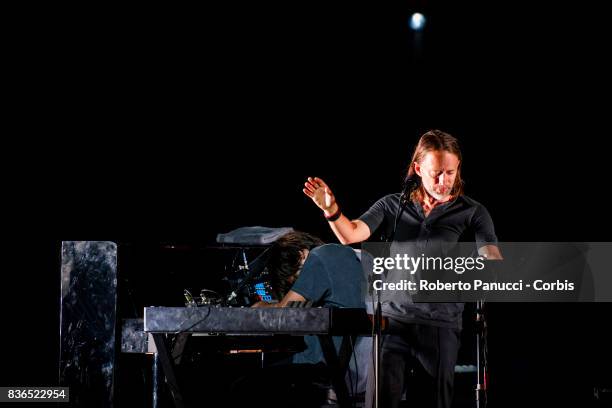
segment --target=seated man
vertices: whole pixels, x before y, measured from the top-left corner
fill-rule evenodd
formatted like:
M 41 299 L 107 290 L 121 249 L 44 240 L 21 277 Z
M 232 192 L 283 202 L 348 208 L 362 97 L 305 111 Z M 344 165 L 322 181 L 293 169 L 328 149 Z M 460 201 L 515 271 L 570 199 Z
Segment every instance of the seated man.
M 287 234 L 278 239 L 270 249 L 270 257 L 267 265 L 271 278 L 271 283 L 277 298 L 281 300 L 277 303 L 258 302 L 252 307 L 286 307 L 291 301 L 311 302 L 313 306 L 348 308 L 365 308 L 364 297 L 366 285 L 360 262 L 354 250 L 350 247 L 337 244 L 325 244 L 319 239 L 309 234 L 295 231 Z M 306 350 L 292 356 L 291 367 L 283 367 L 292 371 L 294 375 L 283 375 L 284 371 L 277 366 L 278 375 L 274 375 L 271 383 L 277 384 L 278 389 L 283 388 L 283 383 L 291 380 L 311 382 L 319 381 L 323 370 L 317 370 L 325 367 L 325 361 L 320 344 L 316 336 L 305 336 Z M 363 337 L 358 339 L 355 345 L 355 354 L 351 360 L 348 373 L 351 381 L 348 385 L 349 391 L 356 393 L 365 391 L 367 362 L 371 355 L 371 338 Z M 334 337 L 333 340 L 338 352 L 343 337 Z
M 277 298 L 281 300 L 277 303 L 258 302 L 252 307 L 284 307 L 293 301 L 303 302 L 307 301 L 312 302 L 313 306 L 349 308 L 364 308 L 365 291 L 366 285 L 361 265 L 354 250 L 350 247 L 337 244 L 325 244 L 319 239 L 309 234 L 296 231 L 287 234 L 278 239 L 273 245 L 268 263 L 268 268 Z M 318 340 L 315 336 L 305 336 L 307 348 L 303 353 L 294 355 L 293 362 L 315 364 L 325 361 Z M 335 336 L 334 341 L 338 350 L 342 339 Z

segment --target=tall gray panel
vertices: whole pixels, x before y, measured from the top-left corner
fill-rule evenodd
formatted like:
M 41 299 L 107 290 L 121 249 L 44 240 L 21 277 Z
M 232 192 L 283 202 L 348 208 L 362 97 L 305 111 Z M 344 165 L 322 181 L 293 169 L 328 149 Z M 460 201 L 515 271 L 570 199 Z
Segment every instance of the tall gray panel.
M 112 407 L 115 357 L 115 341 L 117 290 L 117 246 L 114 242 L 94 241 L 64 241 L 62 245 L 61 284 L 61 301 L 60 334 L 61 338 L 60 371 L 60 385 L 70 387 L 70 399 L 74 406 L 101 407 Z

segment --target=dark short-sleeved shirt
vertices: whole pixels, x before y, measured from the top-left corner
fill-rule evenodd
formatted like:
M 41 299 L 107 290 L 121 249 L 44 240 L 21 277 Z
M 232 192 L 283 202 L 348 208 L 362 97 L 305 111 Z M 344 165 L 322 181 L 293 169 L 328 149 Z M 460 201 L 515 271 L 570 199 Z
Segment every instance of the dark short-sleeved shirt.
M 291 290 L 301 295 L 306 299 L 313 302 L 315 306 L 351 308 L 364 308 L 365 280 L 361 264 L 354 250 L 350 247 L 337 244 L 326 244 L 310 251 L 299 276 Z M 293 356 L 293 363 L 305 363 L 314 364 L 325 361 L 317 336 L 305 336 L 306 350 Z M 338 351 L 342 338 L 334 336 L 333 340 Z
M 413 242 L 425 248 L 441 242 L 476 242 L 476 249 L 488 244 L 498 244 L 492 219 L 486 208 L 481 204 L 467 196 L 463 195 L 451 201 L 434 207 L 427 218 L 420 203 L 411 200 L 401 215 L 393 240 L 399 242 Z M 461 327 L 461 317 L 463 310 L 463 303 L 412 303 L 408 291 L 384 291 L 381 295 L 382 309 L 383 314 L 403 321 L 445 327 Z M 367 224 L 372 234 L 382 229 L 382 233 L 387 237 L 391 236 L 398 208 L 400 204 L 400 194 L 391 194 L 380 199 L 367 211 L 359 219 Z

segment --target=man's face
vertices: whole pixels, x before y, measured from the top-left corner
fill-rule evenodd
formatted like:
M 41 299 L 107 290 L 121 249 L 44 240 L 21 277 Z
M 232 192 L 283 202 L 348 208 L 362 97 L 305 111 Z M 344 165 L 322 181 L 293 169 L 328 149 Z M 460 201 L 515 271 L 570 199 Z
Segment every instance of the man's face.
M 421 178 L 422 184 L 426 191 L 434 198 L 439 201 L 446 199 L 450 194 L 454 185 L 455 180 L 460 161 L 455 154 L 444 151 L 429 151 L 425 156 L 420 163 L 415 163 L 415 171 Z

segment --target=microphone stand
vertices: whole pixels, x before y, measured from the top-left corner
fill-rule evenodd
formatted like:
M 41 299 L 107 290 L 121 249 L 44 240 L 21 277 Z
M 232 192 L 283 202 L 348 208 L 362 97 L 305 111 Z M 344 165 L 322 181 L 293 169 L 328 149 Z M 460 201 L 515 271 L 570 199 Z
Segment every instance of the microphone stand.
M 484 300 L 476 301 L 476 345 L 477 383 L 475 388 L 476 408 L 480 408 L 481 406 L 480 402 L 484 399 L 484 406 L 487 406 L 487 383 L 488 379 L 487 364 L 487 327 L 484 310 Z
M 380 290 L 377 290 L 376 297 L 377 297 L 376 306 L 374 312 L 374 326 L 375 330 L 374 339 L 374 347 L 375 351 L 374 360 L 374 379 L 375 383 L 374 394 L 374 407 L 379 408 L 379 402 L 380 370 L 381 339 L 382 335 L 382 315 L 380 297 Z
M 375 352 L 374 359 L 374 382 L 375 386 L 374 393 L 374 404 L 375 408 L 379 408 L 380 394 L 380 365 L 382 330 L 382 313 L 380 297 L 381 297 L 380 290 L 376 290 L 376 306 L 374 312 L 374 348 Z M 387 244 L 393 242 L 399 221 L 408 204 L 411 192 L 418 186 L 418 179 L 408 177 L 405 182 L 403 191 L 400 197 L 399 205 L 396 214 L 392 233 L 386 240 Z
M 475 320 L 476 344 L 476 357 L 477 381 L 475 391 L 476 408 L 480 408 L 481 405 L 486 407 L 488 403 L 487 395 L 489 378 L 488 375 L 488 329 L 485 310 L 485 301 L 483 297 L 482 299 L 476 301 Z M 497 281 L 499 271 L 498 268 L 497 260 L 492 260 L 487 262 L 487 268 L 491 270 L 491 277 Z M 484 400 L 484 404 L 480 403 Z
M 227 297 L 224 302 L 229 305 L 240 293 L 244 289 L 265 267 L 268 261 L 270 248 L 265 249 L 262 253 L 258 255 L 256 259 L 249 263 L 246 256 L 246 248 L 242 248 L 243 265 L 239 265 L 238 267 L 246 272 L 242 281 Z

